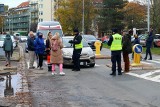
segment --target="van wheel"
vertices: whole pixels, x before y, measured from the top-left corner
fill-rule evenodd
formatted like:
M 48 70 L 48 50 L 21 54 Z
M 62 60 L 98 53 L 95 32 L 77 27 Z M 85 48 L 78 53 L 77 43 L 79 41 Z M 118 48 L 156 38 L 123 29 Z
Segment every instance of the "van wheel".
M 90 64 L 90 67 L 94 67 L 95 66 L 95 62 L 94 64 Z

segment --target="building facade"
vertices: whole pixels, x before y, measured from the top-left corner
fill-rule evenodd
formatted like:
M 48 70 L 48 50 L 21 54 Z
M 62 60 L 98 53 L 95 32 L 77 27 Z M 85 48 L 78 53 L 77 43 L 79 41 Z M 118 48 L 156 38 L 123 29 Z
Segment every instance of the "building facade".
M 22 3 L 18 6 L 14 8 L 10 8 L 8 11 L 7 13 L 6 11 L 6 18 L 5 18 L 6 20 L 4 22 L 4 32 L 6 32 L 12 34 L 19 32 L 20 33 L 23 35 L 28 33 L 29 29 L 29 21 L 30 17 L 29 10 L 29 2 L 24 2 Z
M 55 19 L 54 17 L 54 13 L 57 7 L 57 4 L 58 0 L 29 0 L 30 4 L 37 3 L 38 9 L 38 22 L 47 21 L 51 21 Z

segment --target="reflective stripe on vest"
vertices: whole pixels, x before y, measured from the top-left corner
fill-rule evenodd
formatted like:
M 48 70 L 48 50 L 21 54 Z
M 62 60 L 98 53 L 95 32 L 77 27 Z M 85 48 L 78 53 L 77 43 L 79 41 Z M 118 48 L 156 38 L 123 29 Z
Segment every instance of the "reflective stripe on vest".
M 81 43 L 77 44 L 75 44 L 75 49 L 82 49 L 83 47 L 82 40 Z
M 113 36 L 113 39 L 110 50 L 112 51 L 121 50 L 122 50 L 122 36 L 119 34 L 115 34 L 111 36 Z

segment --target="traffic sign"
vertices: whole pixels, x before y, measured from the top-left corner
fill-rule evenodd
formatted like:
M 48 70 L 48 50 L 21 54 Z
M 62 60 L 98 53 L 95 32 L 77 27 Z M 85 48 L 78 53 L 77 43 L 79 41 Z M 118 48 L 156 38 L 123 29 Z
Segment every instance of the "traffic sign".
M 143 49 L 141 45 L 139 44 L 137 44 L 133 46 L 133 51 L 138 54 L 142 53 Z

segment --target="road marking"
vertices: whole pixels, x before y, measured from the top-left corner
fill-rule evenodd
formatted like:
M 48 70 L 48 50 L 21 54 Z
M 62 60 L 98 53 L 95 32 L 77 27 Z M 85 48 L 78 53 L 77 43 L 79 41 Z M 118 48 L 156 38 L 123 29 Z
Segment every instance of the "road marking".
M 160 70 L 155 70 L 157 71 L 152 71 L 147 73 L 141 74 L 142 77 L 146 77 L 154 74 L 155 73 L 159 73 L 160 71 Z
M 147 80 L 150 80 L 151 81 L 160 83 L 160 75 L 159 75 L 152 77 L 148 77 L 149 75 L 149 73 L 152 74 L 150 76 L 155 73 L 156 73 L 160 72 L 160 70 L 156 70 L 156 71 L 147 73 L 145 74 L 137 75 L 139 74 L 133 73 L 126 73 L 126 74 L 136 77 Z
M 151 60 L 147 60 L 148 62 L 152 62 L 160 64 L 160 61 Z
M 152 65 L 152 63 L 141 61 L 141 63 Z
M 96 67 L 97 65 L 97 67 L 101 65 L 95 64 Z

